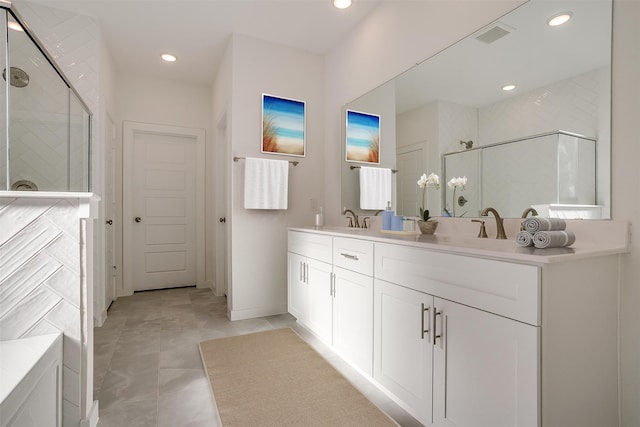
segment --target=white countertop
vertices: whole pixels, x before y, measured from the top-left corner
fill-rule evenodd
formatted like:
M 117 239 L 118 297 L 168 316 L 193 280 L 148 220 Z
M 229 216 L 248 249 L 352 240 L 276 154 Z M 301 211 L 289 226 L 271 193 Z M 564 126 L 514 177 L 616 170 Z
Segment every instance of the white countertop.
M 576 233 L 576 242 L 571 247 L 539 249 L 532 247 L 519 247 L 514 239 L 516 232 L 506 233 L 511 239 L 501 240 L 493 238 L 477 238 L 465 228 L 466 234 L 457 234 L 453 231 L 455 222 L 449 222 L 444 226 L 439 228 L 434 235 L 400 235 L 383 233 L 378 229 L 360 229 L 328 226 L 320 227 L 293 227 L 288 229 L 295 231 L 302 231 L 344 237 L 357 238 L 384 243 L 397 244 L 442 252 L 536 265 L 568 261 L 591 257 L 620 254 L 629 252 L 628 237 L 628 224 L 614 221 L 568 221 L 567 229 Z
M 5 341 L 0 341 L 0 403 L 4 401 L 38 362 L 42 357 L 56 341 L 62 339 L 62 333 L 57 333 Z

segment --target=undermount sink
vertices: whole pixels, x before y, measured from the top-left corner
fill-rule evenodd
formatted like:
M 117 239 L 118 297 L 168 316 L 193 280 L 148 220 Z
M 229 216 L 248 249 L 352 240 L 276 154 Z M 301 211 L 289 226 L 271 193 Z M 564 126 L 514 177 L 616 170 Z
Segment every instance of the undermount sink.
M 320 227 L 317 227 L 318 230 L 330 231 L 341 232 L 365 232 L 371 229 L 366 228 L 360 228 L 344 226 L 324 226 Z

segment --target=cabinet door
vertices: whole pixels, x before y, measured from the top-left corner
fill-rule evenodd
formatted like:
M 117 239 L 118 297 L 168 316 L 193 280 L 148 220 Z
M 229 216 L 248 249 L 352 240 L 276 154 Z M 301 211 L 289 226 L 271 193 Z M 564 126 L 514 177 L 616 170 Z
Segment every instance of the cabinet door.
M 306 320 L 306 325 L 324 342 L 330 346 L 332 343 L 332 329 L 333 325 L 332 316 L 332 307 L 333 303 L 332 292 L 332 265 L 327 263 L 307 258 L 307 280 L 308 302 L 308 310 Z
M 289 252 L 288 255 L 288 312 L 302 323 L 306 323 L 305 315 L 308 311 L 307 306 L 307 286 L 305 282 L 305 266 L 306 258 L 295 253 Z
M 432 425 L 432 352 L 430 324 L 433 297 L 429 295 L 375 279 L 374 285 L 374 367 L 373 376 L 376 381 L 403 402 L 406 409 L 425 425 Z
M 463 427 L 519 427 L 539 425 L 538 393 L 539 364 L 538 359 L 538 328 L 516 321 L 435 297 L 434 305 L 436 312 L 435 331 L 439 337 L 434 347 L 434 424 L 441 425 Z
M 356 366 L 368 375 L 372 376 L 373 352 L 373 278 L 334 266 L 333 340 L 334 349 L 345 359 Z

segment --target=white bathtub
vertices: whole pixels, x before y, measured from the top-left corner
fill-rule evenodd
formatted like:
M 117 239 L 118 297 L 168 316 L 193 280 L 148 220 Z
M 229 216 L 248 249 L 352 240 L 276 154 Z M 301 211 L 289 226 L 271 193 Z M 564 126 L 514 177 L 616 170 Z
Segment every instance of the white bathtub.
M 59 333 L 0 342 L 0 427 L 60 427 L 62 423 L 62 375 L 63 343 L 62 334 Z

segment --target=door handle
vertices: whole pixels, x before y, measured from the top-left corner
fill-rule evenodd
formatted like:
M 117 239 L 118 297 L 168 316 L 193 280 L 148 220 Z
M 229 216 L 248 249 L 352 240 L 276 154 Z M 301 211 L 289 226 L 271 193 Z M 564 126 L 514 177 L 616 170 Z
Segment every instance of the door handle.
M 135 217 L 134 221 L 137 223 L 141 222 L 142 221 L 141 217 Z
M 113 225 L 113 221 L 114 220 L 110 219 L 106 221 L 106 224 L 109 225 Z

